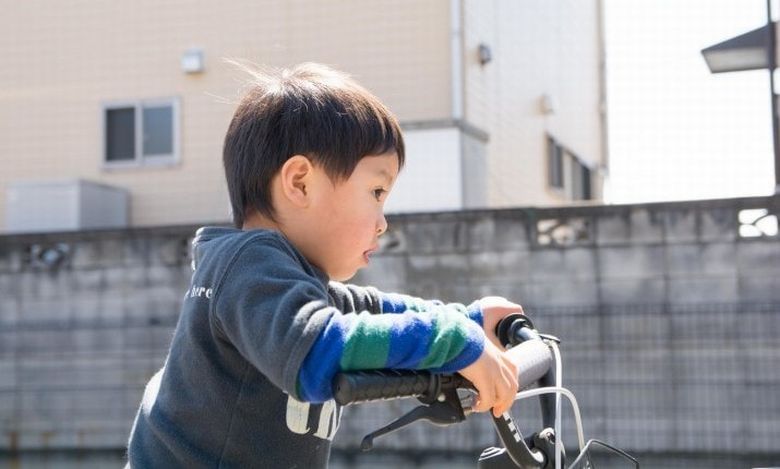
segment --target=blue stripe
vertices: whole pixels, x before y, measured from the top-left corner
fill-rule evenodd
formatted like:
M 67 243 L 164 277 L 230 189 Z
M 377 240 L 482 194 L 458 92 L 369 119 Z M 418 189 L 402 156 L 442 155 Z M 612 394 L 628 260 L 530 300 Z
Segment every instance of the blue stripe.
M 464 314 L 476 324 L 478 328 L 468 327 L 466 345 L 461 352 L 443 367 L 431 371 L 446 372 L 454 372 L 474 362 L 481 354 L 484 348 L 484 336 L 481 329 L 484 323 L 484 317 L 478 301 L 473 302 L 467 307 L 457 304 L 445 304 L 438 300 L 423 300 L 406 295 L 391 293 L 381 293 L 382 307 L 382 313 L 400 314 L 406 313 L 404 319 L 400 320 L 391 331 L 389 352 L 387 364 L 387 368 L 412 369 L 418 369 L 419 363 L 428 355 L 434 332 L 433 318 L 429 315 L 421 315 L 416 312 L 431 312 L 441 309 L 464 309 Z
M 430 349 L 430 343 L 433 338 L 434 325 L 431 316 L 414 312 L 409 312 L 396 316 L 389 338 L 390 344 L 386 367 L 390 368 L 405 369 L 417 369 L 418 364 L 427 356 Z
M 408 311 L 425 312 L 429 311 L 437 307 L 444 306 L 444 303 L 438 300 L 425 300 L 407 295 L 392 293 L 380 293 L 382 305 L 382 313 L 403 313 Z
M 477 300 L 469 305 L 466 309 L 466 315 L 472 320 L 477 323 L 480 327 L 484 327 L 484 316 Z
M 298 376 L 298 387 L 300 395 L 300 400 L 307 402 L 324 402 L 332 398 L 332 379 L 339 370 L 339 365 L 348 333 L 351 328 L 351 319 L 356 318 L 352 315 L 343 315 L 336 313 L 332 317 L 313 345 L 303 363 Z

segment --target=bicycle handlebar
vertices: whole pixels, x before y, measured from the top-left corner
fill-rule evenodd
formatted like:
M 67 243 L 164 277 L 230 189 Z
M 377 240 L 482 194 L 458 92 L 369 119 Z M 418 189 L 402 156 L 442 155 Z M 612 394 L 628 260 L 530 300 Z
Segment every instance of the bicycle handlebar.
M 343 373 L 337 374 L 334 384 L 334 393 L 335 401 L 342 405 L 379 400 L 394 399 L 408 397 L 416 397 L 425 399 L 426 396 L 435 397 L 447 389 L 464 388 L 474 388 L 466 379 L 458 375 L 439 375 L 424 371 L 374 370 Z
M 373 370 L 337 373 L 333 383 L 334 400 L 341 405 L 363 402 L 411 397 L 416 397 L 428 406 L 419 407 L 388 425 L 366 436 L 360 446 L 365 450 L 371 448 L 375 437 L 394 431 L 416 420 L 424 419 L 436 424 L 447 425 L 464 420 L 466 413 L 462 407 L 456 389 L 475 389 L 473 384 L 459 374 L 438 374 L 427 371 L 387 370 Z M 518 389 L 522 390 L 537 382 L 544 386 L 554 385 L 556 373 L 553 367 L 555 358 L 549 342 L 557 340 L 546 336 L 544 341 L 524 314 L 516 313 L 501 320 L 495 330 L 500 341 L 507 346 L 512 346 L 506 353 L 517 368 Z M 548 428 L 534 435 L 531 444 L 525 441 L 508 413 L 493 418 L 493 423 L 504 445 L 505 455 L 493 454 L 494 463 L 505 457 L 512 467 L 537 468 L 549 467 L 555 436 L 550 426 L 555 419 L 556 410 L 555 401 L 549 396 L 540 396 L 543 423 Z
M 560 395 L 566 396 L 571 402 L 576 419 L 580 452 L 579 462 L 587 446 L 584 442 L 580 414 L 574 395 L 562 386 L 562 371 L 558 346 L 559 340 L 549 335 L 540 335 L 525 315 L 517 312 L 501 320 L 495 331 L 501 343 L 511 347 L 505 352 L 518 369 L 518 399 L 539 396 L 543 429 L 524 439 L 508 411 L 499 417 L 491 417 L 504 448 L 487 448 L 481 455 L 477 466 L 482 469 L 528 468 L 541 469 L 564 467 L 565 455 L 560 437 Z M 365 436 L 361 444 L 363 450 L 371 449 L 374 438 L 390 433 L 418 420 L 425 420 L 438 425 L 449 425 L 463 421 L 468 413 L 463 407 L 457 389 L 475 389 L 473 384 L 459 374 L 439 374 L 428 371 L 384 370 L 337 373 L 333 383 L 335 401 L 341 405 L 363 402 L 411 397 L 417 397 L 423 404 L 385 426 Z M 538 389 L 524 390 L 536 383 L 540 384 Z M 638 469 L 637 461 L 629 457 Z
M 460 375 L 437 374 L 426 371 L 374 370 L 370 371 L 337 373 L 334 383 L 334 394 L 336 402 L 341 405 L 378 400 L 394 399 L 406 397 L 416 397 L 424 399 L 435 399 L 444 391 L 457 388 L 474 389 L 473 385 Z M 524 389 L 535 383 L 547 373 L 553 362 L 552 354 L 548 346 L 541 340 L 527 340 L 509 350 L 507 354 L 517 367 L 519 390 Z

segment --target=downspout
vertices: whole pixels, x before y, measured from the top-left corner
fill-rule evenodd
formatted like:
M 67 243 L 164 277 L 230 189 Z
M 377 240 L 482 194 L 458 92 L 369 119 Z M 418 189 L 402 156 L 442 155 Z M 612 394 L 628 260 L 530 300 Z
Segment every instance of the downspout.
M 465 169 L 466 165 L 464 147 L 464 138 L 462 134 L 462 126 L 464 118 L 464 89 L 463 52 L 464 48 L 463 41 L 463 5 L 462 0 L 450 0 L 450 29 L 451 75 L 450 79 L 451 85 L 451 117 L 458 132 L 458 140 L 460 167 L 460 176 L 461 184 L 459 205 L 461 209 L 465 209 L 467 204 L 466 195 L 467 182 Z
M 610 169 L 609 160 L 608 106 L 607 83 L 607 65 L 605 31 L 605 20 L 603 0 L 596 0 L 597 18 L 598 51 L 599 95 L 599 100 L 598 109 L 600 121 L 601 155 L 601 164 L 599 165 L 601 181 L 599 189 L 599 197 L 604 203 L 604 187 L 609 176 Z
M 463 78 L 464 74 L 463 69 L 463 7 L 462 0 L 450 0 L 450 41 L 451 63 L 451 93 L 452 119 L 459 123 L 464 117 L 464 108 L 463 97 L 464 89 Z

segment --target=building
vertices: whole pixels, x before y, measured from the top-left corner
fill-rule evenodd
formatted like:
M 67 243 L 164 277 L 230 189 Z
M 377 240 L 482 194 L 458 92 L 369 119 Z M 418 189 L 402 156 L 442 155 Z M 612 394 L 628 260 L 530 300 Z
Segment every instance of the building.
M 86 181 L 114 188 L 127 196 L 127 217 L 106 223 L 132 226 L 229 221 L 229 205 L 221 168 L 222 140 L 246 77 L 221 59 L 236 58 L 274 67 L 314 60 L 348 72 L 380 97 L 399 117 L 407 138 L 408 162 L 386 211 L 403 212 L 556 204 L 582 199 L 599 199 L 607 167 L 605 79 L 601 0 L 507 1 L 446 0 L 402 1 L 238 1 L 216 4 L 182 1 L 161 3 L 144 0 L 126 4 L 91 2 L 72 4 L 21 2 L 0 18 L 0 55 L 4 59 L 0 82 L 0 231 L 39 231 L 101 226 L 79 222 L 84 213 L 100 213 L 82 197 L 73 196 Z M 108 199 L 93 194 L 94 204 Z

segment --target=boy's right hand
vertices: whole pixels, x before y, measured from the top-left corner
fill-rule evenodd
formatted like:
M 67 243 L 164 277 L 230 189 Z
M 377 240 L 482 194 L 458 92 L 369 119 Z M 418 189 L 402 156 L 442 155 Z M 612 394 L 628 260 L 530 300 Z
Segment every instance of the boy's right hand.
M 475 362 L 459 371 L 460 374 L 473 383 L 478 392 L 472 410 L 476 412 L 483 412 L 492 408 L 494 417 L 498 417 L 511 408 L 518 390 L 518 383 L 517 368 L 507 357 L 506 353 L 487 339 L 483 352 Z

